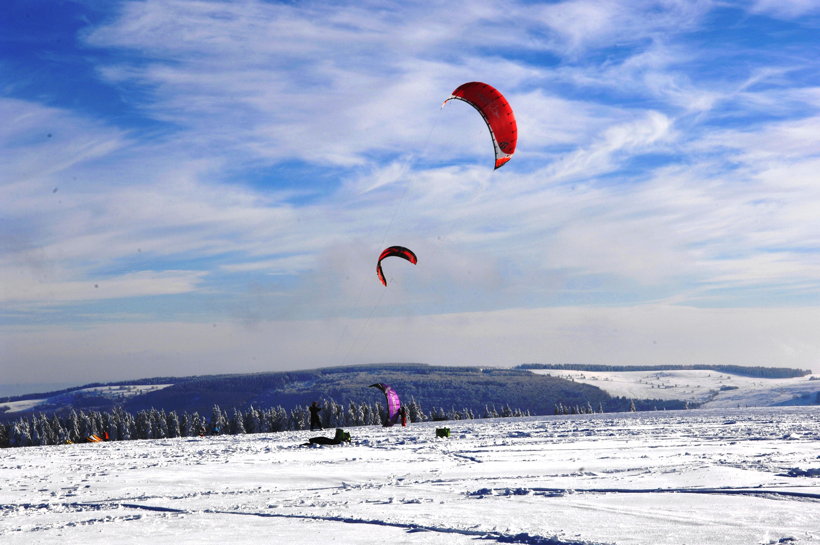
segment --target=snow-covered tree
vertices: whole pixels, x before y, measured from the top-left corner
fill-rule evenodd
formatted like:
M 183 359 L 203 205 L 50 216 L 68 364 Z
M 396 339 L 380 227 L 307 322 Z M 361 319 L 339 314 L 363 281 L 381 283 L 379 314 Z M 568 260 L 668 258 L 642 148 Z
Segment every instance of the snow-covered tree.
M 427 420 L 427 417 L 424 413 L 420 405 L 412 395 L 410 401 L 407 408 L 408 412 L 408 417 L 411 422 L 422 422 Z
M 167 436 L 173 438 L 181 436 L 180 424 L 178 414 L 174 411 L 170 411 L 166 416 Z
M 226 416 L 217 404 L 215 404 L 212 409 L 212 413 L 209 431 L 212 435 L 219 435 L 228 432 L 229 428 L 227 418 Z
M 234 408 L 233 415 L 230 422 L 230 433 L 234 435 L 245 434 L 246 430 L 244 426 L 244 419 L 242 413 L 236 408 Z

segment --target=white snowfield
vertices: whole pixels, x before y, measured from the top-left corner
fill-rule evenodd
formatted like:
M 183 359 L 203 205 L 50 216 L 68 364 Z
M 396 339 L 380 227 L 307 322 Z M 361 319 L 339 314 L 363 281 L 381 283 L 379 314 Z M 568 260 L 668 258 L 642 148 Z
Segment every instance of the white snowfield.
M 301 446 L 312 435 L 332 436 L 334 430 L 0 449 L 0 542 L 4 544 L 299 544 L 466 543 L 699 545 L 820 544 L 820 406 L 556 416 L 411 424 L 407 428 L 353 427 L 351 445 Z M 450 427 L 451 438 L 435 438 L 435 427 Z
M 702 404 L 702 408 L 729 408 L 789 405 L 815 405 L 820 388 L 820 379 L 817 375 L 789 378 L 755 378 L 705 370 L 628 371 L 606 372 L 553 369 L 531 370 L 536 374 L 549 375 L 595 386 L 611 395 L 637 399 L 683 400 Z

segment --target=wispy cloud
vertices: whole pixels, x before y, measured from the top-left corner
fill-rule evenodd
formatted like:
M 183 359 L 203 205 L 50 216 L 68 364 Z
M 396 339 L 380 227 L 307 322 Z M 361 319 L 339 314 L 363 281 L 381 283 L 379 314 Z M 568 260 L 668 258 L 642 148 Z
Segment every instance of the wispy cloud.
M 61 328 L 82 311 L 84 324 L 116 315 L 170 323 L 184 316 L 206 323 L 234 319 L 248 329 L 274 327 L 272 321 L 338 320 L 405 315 L 417 319 L 465 313 L 445 327 L 484 322 L 477 313 L 526 308 L 596 308 L 623 304 L 629 311 L 655 303 L 709 307 L 812 306 L 820 299 L 818 276 L 820 87 L 816 67 L 816 8 L 805 2 L 559 2 L 450 5 L 371 2 L 304 3 L 172 1 L 116 2 L 104 18 L 92 17 L 69 46 L 96 78 L 89 84 L 20 94 L 34 84 L 5 86 L 0 101 L 0 140 L 0 277 L 7 324 L 46 322 Z M 482 80 L 499 87 L 515 108 L 521 135 L 515 160 L 493 173 L 489 136 L 481 118 L 465 103 L 440 104 L 459 83 Z M 421 259 L 410 271 L 395 266 L 388 291 L 374 280 L 375 255 L 394 242 L 413 247 Z M 101 87 L 113 94 L 127 115 L 88 108 Z M 595 335 L 594 315 L 579 309 L 572 335 Z M 72 108 L 72 94 L 83 95 L 84 108 Z M 671 312 L 653 315 L 670 321 L 681 316 Z M 419 328 L 418 342 L 434 337 Z M 395 357 L 374 348 L 371 357 Z M 13 79 L 12 63 L 0 65 Z M 174 296 L 175 304 L 151 304 Z
M 807 16 L 820 14 L 820 6 L 810 0 L 787 0 L 783 1 L 769 0 L 756 0 L 752 5 L 751 9 L 753 13 L 759 13 L 785 19 L 792 19 Z

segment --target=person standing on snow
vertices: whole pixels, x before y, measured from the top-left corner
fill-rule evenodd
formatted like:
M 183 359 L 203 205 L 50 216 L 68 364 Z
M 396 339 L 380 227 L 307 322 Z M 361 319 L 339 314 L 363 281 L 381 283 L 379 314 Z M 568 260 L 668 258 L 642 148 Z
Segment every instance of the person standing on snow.
M 313 431 L 316 429 L 322 430 L 323 428 L 320 421 L 319 413 L 322 409 L 318 406 L 316 402 L 314 401 L 309 408 L 310 414 L 310 430 Z

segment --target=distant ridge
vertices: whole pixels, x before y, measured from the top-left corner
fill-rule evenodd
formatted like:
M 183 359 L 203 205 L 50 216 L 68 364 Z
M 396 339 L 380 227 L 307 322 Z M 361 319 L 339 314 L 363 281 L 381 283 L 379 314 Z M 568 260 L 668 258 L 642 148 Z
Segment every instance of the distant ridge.
M 764 378 L 793 378 L 807 376 L 812 374 L 812 370 L 803 370 L 791 368 L 742 366 L 736 365 L 713 365 L 707 364 L 685 365 L 612 365 L 568 363 L 560 364 L 526 363 L 514 368 L 527 370 L 540 369 L 550 369 L 571 370 L 595 372 L 661 371 L 706 370 L 747 377 Z
M 324 399 L 332 399 L 339 403 L 372 402 L 378 399 L 377 392 L 368 386 L 378 381 L 393 385 L 404 400 L 414 399 L 426 409 L 467 409 L 479 413 L 494 406 L 499 409 L 506 406 L 535 414 L 553 414 L 557 407 L 589 407 L 614 412 L 630 409 L 633 400 L 611 395 L 595 386 L 544 375 L 536 375 L 525 369 L 437 366 L 422 364 L 371 364 L 281 372 L 152 378 L 103 384 L 99 383 L 47 393 L 5 398 L 0 401 L 0 419 L 6 420 L 30 413 L 64 413 L 73 409 L 108 411 L 118 407 L 133 413 L 150 409 L 209 413 L 215 404 L 223 408 L 237 408 L 282 406 L 287 409 Z M 685 408 L 685 401 L 668 400 L 635 400 L 637 410 Z

